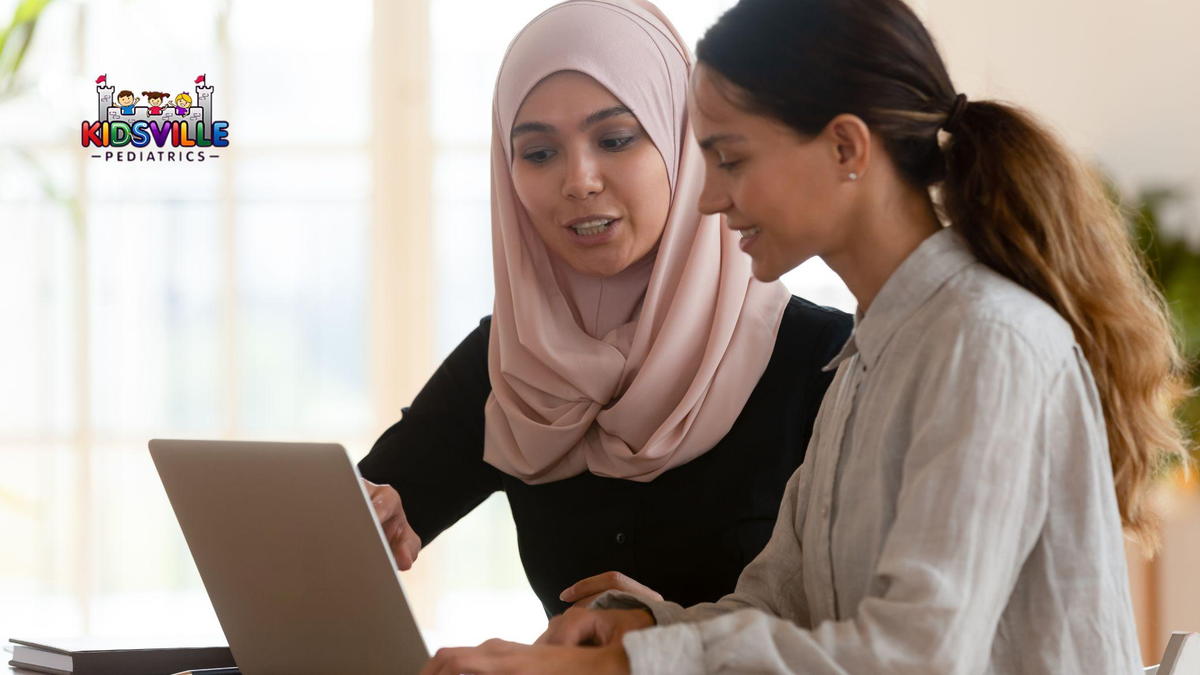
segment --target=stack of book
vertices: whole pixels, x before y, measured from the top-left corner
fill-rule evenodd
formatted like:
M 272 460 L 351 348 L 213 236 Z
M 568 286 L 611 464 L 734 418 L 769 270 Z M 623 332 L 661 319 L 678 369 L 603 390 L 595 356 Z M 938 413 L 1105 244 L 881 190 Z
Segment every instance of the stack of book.
M 57 675 L 166 675 L 183 671 L 206 668 L 230 667 L 235 665 L 230 649 L 226 646 L 181 645 L 178 641 L 171 643 L 132 642 L 90 638 L 65 639 L 39 642 L 12 638 L 9 645 L 12 655 L 9 666 L 24 670 Z

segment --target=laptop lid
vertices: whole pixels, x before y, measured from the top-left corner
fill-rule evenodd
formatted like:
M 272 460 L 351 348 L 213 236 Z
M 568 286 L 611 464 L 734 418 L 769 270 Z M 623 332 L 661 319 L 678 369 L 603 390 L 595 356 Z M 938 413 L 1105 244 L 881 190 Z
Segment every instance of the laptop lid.
M 418 673 L 429 656 L 403 593 L 396 566 L 355 468 L 343 447 L 337 444 L 177 440 L 150 440 L 150 452 L 238 666 L 247 675 L 325 675 L 329 673 L 383 674 Z

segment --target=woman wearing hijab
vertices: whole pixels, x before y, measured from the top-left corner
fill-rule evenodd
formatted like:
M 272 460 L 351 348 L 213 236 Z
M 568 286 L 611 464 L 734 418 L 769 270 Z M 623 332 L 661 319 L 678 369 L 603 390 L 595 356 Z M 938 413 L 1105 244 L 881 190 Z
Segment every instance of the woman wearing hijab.
M 849 316 L 790 296 L 781 284 L 755 282 L 735 235 L 695 207 L 703 179 L 703 160 L 691 134 L 685 98 L 691 55 L 668 20 L 651 4 L 624 0 L 579 0 L 548 8 L 514 39 L 500 69 L 494 96 L 492 152 L 492 227 L 496 297 L 493 313 L 451 353 L 396 424 L 383 434 L 360 467 L 400 567 L 407 570 L 422 547 L 498 489 L 505 492 L 511 506 L 526 574 L 549 615 L 607 588 L 624 588 L 688 603 L 714 600 L 733 590 L 738 574 L 769 539 L 785 482 L 801 461 L 829 375 L 820 371 L 850 333 Z
M 691 95 L 694 127 L 710 163 L 700 210 L 726 215 L 729 227 L 747 231 L 756 278 L 771 280 L 810 256 L 820 254 L 847 283 L 860 307 L 853 335 L 832 363 L 838 370 L 816 423 L 809 455 L 789 484 L 771 542 L 743 572 L 735 592 L 717 602 L 686 607 L 613 593 L 553 620 L 542 642 L 606 647 L 524 646 L 500 642 L 440 653 L 424 672 L 700 673 L 983 673 L 987 674 L 1141 673 L 1121 528 L 1146 543 L 1154 539 L 1154 519 L 1148 503 L 1154 474 L 1167 460 L 1186 461 L 1186 442 L 1172 413 L 1186 393 L 1185 370 L 1165 307 L 1103 185 L 1029 113 L 996 101 L 971 101 L 955 88 L 928 32 L 902 0 L 742 0 L 701 39 Z M 940 222 L 930 188 L 938 184 L 947 225 Z M 792 176 L 806 177 L 800 188 L 787 185 Z

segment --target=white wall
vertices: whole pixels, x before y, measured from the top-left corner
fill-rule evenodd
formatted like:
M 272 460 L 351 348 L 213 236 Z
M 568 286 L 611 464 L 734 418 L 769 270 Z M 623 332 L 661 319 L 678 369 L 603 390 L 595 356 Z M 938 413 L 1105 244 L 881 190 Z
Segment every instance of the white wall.
M 1169 216 L 1175 227 L 1187 227 L 1189 239 L 1200 247 L 1200 73 L 1200 2 L 1182 0 L 910 0 L 935 37 L 958 88 L 972 98 L 1000 98 L 1032 110 L 1053 126 L 1079 153 L 1101 163 L 1126 190 L 1161 183 L 1177 184 L 1191 193 L 1186 207 Z

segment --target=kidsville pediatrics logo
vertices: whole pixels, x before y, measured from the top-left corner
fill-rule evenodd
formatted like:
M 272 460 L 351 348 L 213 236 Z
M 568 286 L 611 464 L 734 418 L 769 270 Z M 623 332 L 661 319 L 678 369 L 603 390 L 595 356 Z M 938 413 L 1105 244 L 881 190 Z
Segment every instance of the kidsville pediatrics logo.
M 98 103 L 98 120 L 82 122 L 81 143 L 84 148 L 96 148 L 98 152 L 90 157 L 119 162 L 198 162 L 221 157 L 211 149 L 228 147 L 228 121 L 213 120 L 211 107 L 213 87 L 207 85 L 205 74 L 194 79 L 195 97 L 185 91 L 173 96 L 167 92 L 146 90 L 137 97 L 132 90 L 124 89 L 118 92 L 114 86 L 108 86 L 106 73 L 95 80 Z M 147 105 L 137 106 L 144 95 Z

